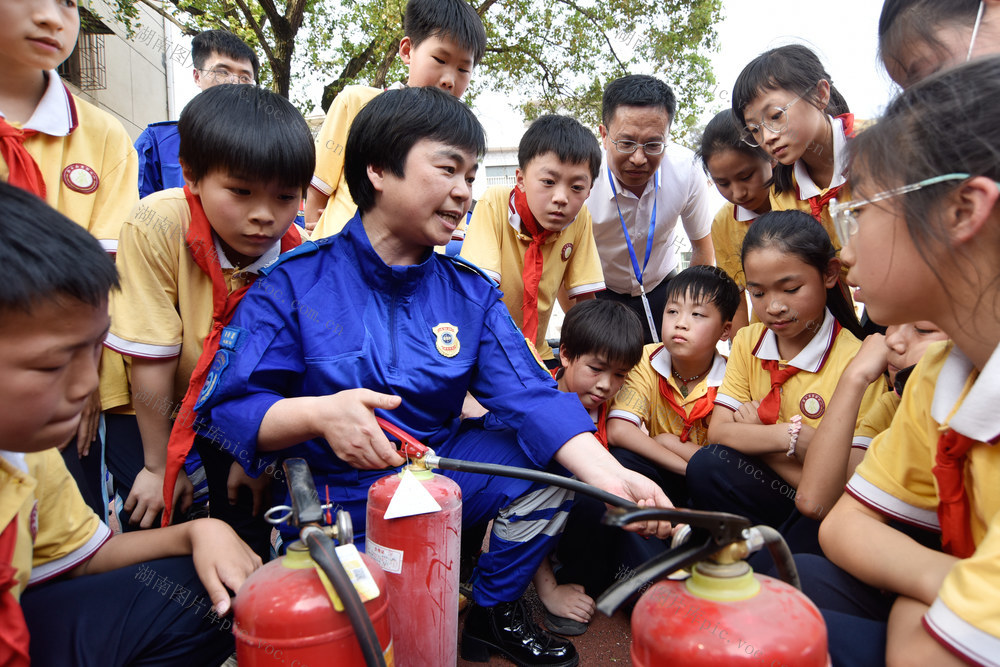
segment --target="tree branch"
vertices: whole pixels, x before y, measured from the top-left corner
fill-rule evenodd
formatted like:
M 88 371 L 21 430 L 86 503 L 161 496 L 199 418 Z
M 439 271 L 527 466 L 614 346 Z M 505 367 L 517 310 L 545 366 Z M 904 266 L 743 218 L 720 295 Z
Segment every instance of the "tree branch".
M 477 14 L 481 17 L 498 1 L 496 0 L 487 0 L 476 9 Z
M 268 59 L 273 65 L 276 61 L 275 55 L 260 24 L 257 22 L 250 9 L 243 0 L 234 0 L 240 9 L 257 38 Z
M 273 25 L 282 18 L 284 18 L 278 11 L 272 0 L 258 0 L 258 4 L 262 7 L 266 15 Z M 242 0 L 236 0 L 237 4 L 239 4 L 241 8 L 243 8 L 243 4 Z
M 627 74 L 628 70 L 617 54 L 611 42 L 597 18 L 591 11 L 578 5 L 572 0 L 555 0 L 566 5 L 578 12 L 588 19 L 598 30 L 602 35 L 609 49 L 615 60 L 624 72 Z
M 144 4 L 161 16 L 172 23 L 181 30 L 182 34 L 191 35 L 196 35 L 197 31 L 185 25 L 178 20 L 157 3 L 153 2 L 150 0 L 139 0 Z

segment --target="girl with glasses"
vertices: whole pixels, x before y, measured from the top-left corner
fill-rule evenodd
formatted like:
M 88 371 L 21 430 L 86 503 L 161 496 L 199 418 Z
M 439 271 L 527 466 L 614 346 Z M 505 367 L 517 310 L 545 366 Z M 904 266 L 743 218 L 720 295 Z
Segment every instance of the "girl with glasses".
M 879 55 L 890 77 L 904 89 L 936 71 L 956 65 L 975 57 L 1000 52 L 1000 2 L 996 0 L 886 0 L 882 8 L 878 27 Z
M 759 146 L 777 161 L 771 193 L 772 209 L 777 210 L 801 210 L 811 215 L 825 227 L 838 252 L 839 248 L 828 210 L 829 200 L 844 197 L 847 175 L 846 148 L 848 138 L 853 136 L 854 119 L 844 99 L 832 84 L 832 80 L 815 54 L 802 45 L 788 45 L 765 52 L 749 63 L 740 74 L 734 86 L 732 110 L 748 144 Z
M 877 436 L 820 530 L 820 543 L 827 557 L 844 571 L 818 565 L 802 568 L 804 584 L 819 576 L 833 595 L 824 600 L 811 594 L 826 616 L 835 665 L 880 663 L 916 665 L 1000 664 L 1000 462 L 998 406 L 1000 402 L 1000 208 L 1000 127 L 995 118 L 1000 99 L 1000 57 L 989 57 L 928 77 L 890 104 L 884 117 L 853 141 L 851 185 L 855 198 L 842 257 L 858 295 L 876 320 L 889 324 L 933 320 L 952 340 L 932 344 L 910 377 L 890 429 Z M 933 545 L 928 548 L 902 532 L 906 525 L 919 527 Z

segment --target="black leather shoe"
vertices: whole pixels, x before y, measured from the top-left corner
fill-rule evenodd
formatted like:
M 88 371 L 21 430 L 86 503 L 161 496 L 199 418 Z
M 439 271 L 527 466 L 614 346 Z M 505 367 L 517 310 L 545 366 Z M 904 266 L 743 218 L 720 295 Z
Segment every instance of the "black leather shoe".
M 461 655 L 464 660 L 475 662 L 487 662 L 492 652 L 499 652 L 521 667 L 543 666 L 554 667 L 573 667 L 579 663 L 579 657 L 573 644 L 569 641 L 546 632 L 535 623 L 520 599 L 513 602 L 502 603 L 494 607 L 472 606 L 467 614 L 461 642 Z

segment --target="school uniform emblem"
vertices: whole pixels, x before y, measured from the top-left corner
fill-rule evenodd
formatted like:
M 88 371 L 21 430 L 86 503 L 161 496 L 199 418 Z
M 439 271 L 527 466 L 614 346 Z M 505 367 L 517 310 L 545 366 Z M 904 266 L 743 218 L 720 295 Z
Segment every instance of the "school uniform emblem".
M 450 323 L 441 323 L 431 329 L 436 337 L 435 345 L 438 352 L 443 356 L 451 358 L 457 355 L 460 349 L 460 342 L 457 336 L 458 328 Z
M 217 386 L 223 371 L 228 366 L 230 352 L 225 349 L 219 349 L 213 359 L 210 369 L 195 405 L 195 410 L 199 410 L 211 396 Z
M 799 408 L 802 414 L 812 419 L 816 419 L 822 416 L 825 412 L 825 401 L 821 396 L 815 393 L 808 393 L 802 397 Z
M 561 254 L 561 258 L 563 262 L 568 261 L 572 253 L 573 249 L 573 243 L 567 243 L 562 247 Z
M 99 178 L 96 172 L 90 167 L 81 163 L 75 163 L 67 166 L 62 173 L 62 179 L 65 185 L 72 190 L 84 194 L 89 194 L 95 192 L 99 185 Z

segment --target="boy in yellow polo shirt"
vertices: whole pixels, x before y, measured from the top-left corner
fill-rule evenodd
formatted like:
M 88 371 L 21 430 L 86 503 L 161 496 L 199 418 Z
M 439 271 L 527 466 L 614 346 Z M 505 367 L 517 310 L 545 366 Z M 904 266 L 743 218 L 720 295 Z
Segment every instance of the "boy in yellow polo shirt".
M 486 36 L 481 19 L 468 0 L 410 0 L 406 5 L 403 24 L 405 35 L 400 42 L 398 54 L 409 69 L 408 86 L 428 86 L 439 87 L 460 99 L 470 82 L 473 70 L 485 54 Z M 314 239 L 324 238 L 340 231 L 353 216 L 357 208 L 348 189 L 344 171 L 344 150 L 351 125 L 358 112 L 382 90 L 367 86 L 353 85 L 347 87 L 333 100 L 316 140 L 316 167 L 306 199 L 305 212 L 306 227 Z
M 225 614 L 231 606 L 226 588 L 235 591 L 261 561 L 221 522 L 206 519 L 155 531 L 115 536 L 84 503 L 56 449 L 77 429 L 84 403 L 97 386 L 101 343 L 108 329 L 107 294 L 117 283 L 115 267 L 97 241 L 75 224 L 32 195 L 0 183 L 0 263 L 11 273 L 0 285 L 0 429 L 0 664 L 7 666 L 91 664 L 100 665 L 146 664 L 151 659 L 179 664 L 221 664 L 234 649 Z M 53 628 L 58 628 L 59 641 L 53 641 Z
M 662 343 L 646 345 L 640 362 L 632 369 L 624 386 L 611 405 L 608 428 L 609 443 L 622 450 L 615 455 L 624 465 L 658 480 L 676 506 L 684 505 L 687 495 L 683 479 L 688 459 L 707 442 L 707 425 L 718 389 L 725 377 L 726 361 L 716 350 L 717 343 L 728 339 L 742 294 L 736 283 L 720 268 L 702 265 L 689 267 L 676 276 L 667 287 L 666 304 L 662 325 Z
M 574 118 L 548 114 L 533 122 L 520 141 L 515 186 L 511 191 L 503 186 L 490 187 L 476 205 L 460 255 L 481 268 L 500 285 L 504 302 L 514 321 L 551 370 L 559 365 L 546 341 L 546 331 L 558 290 L 564 284 L 569 297 L 578 300 L 589 299 L 605 288 L 602 269 L 592 230 L 592 219 L 584 204 L 600 169 L 601 157 L 599 145 L 593 134 Z
M 142 458 L 128 457 L 125 442 L 108 449 L 109 468 L 128 490 L 124 506 L 132 523 L 149 528 L 163 508 L 168 518 L 174 507 L 163 498 L 174 490 L 166 456 L 171 429 L 191 428 L 190 413 L 223 328 L 241 296 L 264 268 L 302 241 L 292 222 L 314 166 L 314 148 L 308 128 L 300 114 L 282 97 L 250 85 L 225 85 L 205 90 L 186 106 L 179 119 L 180 155 L 187 187 L 161 191 L 143 199 L 123 225 L 118 263 L 123 289 L 111 297 L 112 326 L 105 345 L 130 358 L 132 399 L 143 449 Z M 208 477 L 209 502 L 213 515 L 233 523 L 260 555 L 268 554 L 269 527 L 262 519 L 250 520 L 249 503 L 231 510 L 226 485 L 231 471 L 243 483 L 242 470 L 225 451 L 226 434 L 208 433 L 196 442 Z M 253 508 L 258 514 L 262 497 L 260 487 L 254 491 Z M 188 453 L 173 453 L 175 466 Z

